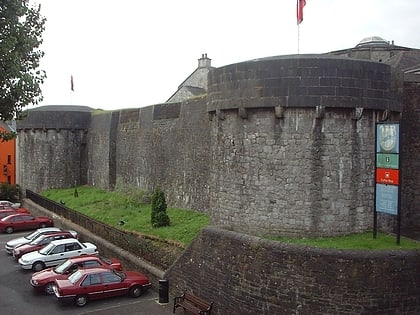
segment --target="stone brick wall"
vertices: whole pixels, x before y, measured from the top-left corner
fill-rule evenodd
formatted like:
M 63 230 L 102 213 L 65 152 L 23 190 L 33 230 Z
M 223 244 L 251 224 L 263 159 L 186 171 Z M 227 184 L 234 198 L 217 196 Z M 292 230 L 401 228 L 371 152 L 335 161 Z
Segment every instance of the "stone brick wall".
M 39 191 L 51 188 L 62 188 L 69 187 L 80 184 L 81 177 L 86 169 L 82 164 L 84 160 L 83 152 L 86 135 L 84 130 L 71 130 L 41 129 L 32 129 L 19 133 L 18 149 L 19 155 L 17 160 L 18 166 L 21 176 L 18 184 L 23 184 L 23 187 L 34 187 Z
M 203 107 L 204 98 L 201 98 L 181 103 L 164 104 L 133 110 L 122 111 L 117 129 L 116 158 L 116 170 L 117 182 L 127 185 L 138 187 L 142 189 L 150 190 L 159 187 L 164 191 L 169 203 L 174 206 L 184 207 L 204 211 L 209 211 L 209 201 L 208 186 L 210 150 L 209 123 L 208 115 Z
M 363 231 L 372 227 L 372 220 L 374 185 L 374 164 L 375 122 L 382 116 L 382 110 L 390 108 L 398 110 L 399 106 L 390 96 L 390 66 L 369 61 L 313 56 L 286 56 L 237 64 L 215 69 L 209 75 L 209 111 L 213 116 L 211 128 L 212 145 L 211 186 L 211 215 L 214 223 L 232 226 L 235 230 L 260 234 L 311 236 L 339 235 Z
M 17 122 L 18 137 L 17 146 L 17 168 L 19 169 L 18 182 L 23 189 L 28 188 L 38 191 L 50 188 L 63 188 L 86 183 L 87 161 L 86 133 L 90 125 L 91 113 L 89 108 L 81 106 L 47 106 L 30 111 L 28 117 L 23 120 Z
M 374 125 L 375 113 L 370 111 L 358 121 L 352 120 L 350 111 L 340 110 L 328 110 L 326 119 L 316 119 L 314 110 L 302 108 L 286 111 L 284 118 L 279 120 L 272 114 L 259 110 L 249 111 L 248 119 L 242 120 L 235 111 L 226 112 L 224 120 L 213 119 L 212 129 L 213 151 L 211 181 L 211 215 L 214 222 L 231 226 L 240 231 L 262 234 L 293 235 L 297 236 L 310 235 L 339 235 L 366 230 L 372 226 L 374 166 Z
M 362 251 L 318 249 L 266 240 L 214 227 L 207 227 L 168 271 L 165 276 L 169 283 L 171 297 L 178 295 L 185 289 L 191 290 L 197 295 L 214 302 L 214 314 L 244 315 L 249 314 L 407 314 L 418 314 L 420 310 L 420 251 Z
M 88 164 L 87 179 L 86 183 L 90 185 L 104 189 L 112 189 L 115 184 L 115 154 L 116 141 L 115 137 L 116 131 L 116 122 L 118 122 L 119 116 L 119 111 L 115 112 L 101 112 L 93 114 L 87 138 L 88 156 Z
M 402 124 L 403 128 L 402 133 L 403 137 L 401 158 L 402 178 L 401 191 L 402 189 L 402 215 L 401 219 L 402 233 L 420 239 L 420 195 L 419 191 L 420 179 L 420 124 L 420 82 L 406 82 L 404 85 L 404 93 L 403 98 L 404 110 L 402 114 Z

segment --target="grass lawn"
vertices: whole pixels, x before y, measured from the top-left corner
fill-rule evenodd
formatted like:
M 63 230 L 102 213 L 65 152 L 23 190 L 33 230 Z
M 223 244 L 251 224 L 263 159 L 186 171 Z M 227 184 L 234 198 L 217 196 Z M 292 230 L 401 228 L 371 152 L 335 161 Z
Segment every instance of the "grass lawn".
M 67 207 L 71 208 L 97 220 L 118 228 L 125 230 L 135 231 L 143 234 L 157 236 L 169 240 L 179 242 L 185 246 L 191 243 L 202 228 L 210 224 L 210 219 L 208 215 L 196 211 L 176 208 L 167 208 L 167 213 L 171 222 L 170 227 L 153 228 L 151 224 L 151 204 L 139 201 L 144 197 L 138 190 L 116 191 L 110 192 L 87 186 L 77 187 L 78 197 L 75 197 L 75 189 L 53 189 L 43 192 L 42 195 L 57 202 L 64 201 Z M 377 232 L 377 238 L 373 240 L 372 231 L 348 236 L 310 239 L 306 238 L 297 239 L 278 237 L 266 237 L 278 241 L 328 248 L 345 249 L 379 250 L 384 249 L 420 249 L 420 242 L 401 237 L 400 245 L 396 245 L 396 236 Z M 124 221 L 124 225 L 120 225 L 120 221 Z
M 367 232 L 363 233 L 337 237 L 315 238 L 311 239 L 305 238 L 292 238 L 270 237 L 270 239 L 296 244 L 300 244 L 309 245 L 317 247 L 336 249 L 349 249 L 372 250 L 409 249 L 420 249 L 420 242 L 410 239 L 404 237 L 400 237 L 400 245 L 397 246 L 396 235 L 392 235 L 378 232 L 375 239 L 373 237 L 373 232 Z
M 153 228 L 151 224 L 151 205 L 139 202 L 137 197 L 130 193 L 123 193 L 115 191 L 111 192 L 105 191 L 87 186 L 77 187 L 77 193 L 78 197 L 75 197 L 75 189 L 53 189 L 43 192 L 42 195 L 56 202 L 64 201 L 67 207 L 80 212 L 99 221 L 123 230 L 135 231 L 143 234 L 157 236 L 169 240 L 182 243 L 184 246 L 189 244 L 197 235 L 202 228 L 210 224 L 210 217 L 206 214 L 186 209 L 172 208 L 167 207 L 167 213 L 170 219 L 171 226 L 166 227 Z M 120 221 L 124 221 L 124 225 L 120 225 Z

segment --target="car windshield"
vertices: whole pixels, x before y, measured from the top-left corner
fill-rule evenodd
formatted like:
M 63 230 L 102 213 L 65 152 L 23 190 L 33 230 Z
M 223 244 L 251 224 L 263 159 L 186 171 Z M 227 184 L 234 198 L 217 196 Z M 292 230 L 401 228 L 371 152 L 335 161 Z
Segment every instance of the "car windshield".
M 66 260 L 66 261 L 56 267 L 54 270 L 56 273 L 63 274 L 72 264 L 73 263 L 69 260 Z
M 49 244 L 41 249 L 41 250 L 38 251 L 39 253 L 45 255 L 49 253 L 47 252 L 51 252 L 49 251 L 55 247 L 55 245 L 51 243 Z
M 31 240 L 32 240 L 39 236 L 39 232 L 38 231 L 34 231 L 36 232 L 33 232 L 25 236 L 26 239 Z
M 82 276 L 82 272 L 79 270 L 78 270 L 68 277 L 68 280 L 74 285 Z
M 42 236 L 36 238 L 30 242 L 30 245 L 36 245 L 41 243 L 45 238 L 44 236 L 40 237 Z

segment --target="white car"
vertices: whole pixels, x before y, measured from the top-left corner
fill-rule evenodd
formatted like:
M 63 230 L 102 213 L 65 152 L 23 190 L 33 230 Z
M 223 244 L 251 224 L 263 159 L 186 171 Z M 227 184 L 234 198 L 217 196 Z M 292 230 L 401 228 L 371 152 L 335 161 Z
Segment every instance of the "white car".
M 85 255 L 99 254 L 96 245 L 88 242 L 82 243 L 76 239 L 69 238 L 67 239 L 55 240 L 43 248 L 38 251 L 28 253 L 23 255 L 18 261 L 21 267 L 28 270 L 39 271 L 47 267 L 50 267 L 58 265 L 69 258 Z
M 53 232 L 61 231 L 61 229 L 56 227 L 48 227 L 44 228 L 41 228 L 23 237 L 16 238 L 11 240 L 6 243 L 5 247 L 6 251 L 9 255 L 13 253 L 13 249 L 17 246 L 29 243 L 41 235 L 46 234 Z
M 14 203 L 7 200 L 0 200 L 0 205 L 8 206 L 16 209 L 20 207 L 21 204 L 19 203 Z

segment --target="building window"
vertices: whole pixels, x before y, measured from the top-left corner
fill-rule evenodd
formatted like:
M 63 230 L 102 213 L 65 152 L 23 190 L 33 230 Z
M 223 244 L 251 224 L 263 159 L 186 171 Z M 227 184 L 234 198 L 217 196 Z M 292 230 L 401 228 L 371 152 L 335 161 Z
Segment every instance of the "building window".
M 8 155 L 7 162 L 7 164 L 11 164 L 12 162 L 11 163 L 12 158 L 11 160 L 11 155 Z

